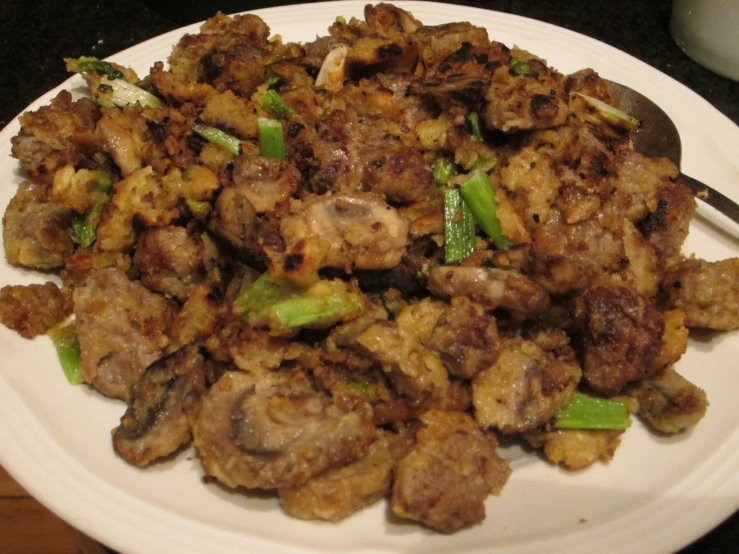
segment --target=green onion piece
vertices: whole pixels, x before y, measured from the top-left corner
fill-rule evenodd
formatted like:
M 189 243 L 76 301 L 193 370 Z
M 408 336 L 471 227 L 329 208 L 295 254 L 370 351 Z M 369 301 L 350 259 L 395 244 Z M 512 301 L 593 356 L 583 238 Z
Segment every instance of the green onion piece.
M 80 348 L 75 331 L 75 325 L 72 321 L 71 323 L 63 324 L 52 329 L 49 333 L 57 352 L 62 368 L 67 379 L 70 384 L 75 385 L 81 384 L 85 382 L 81 371 L 80 362 Z
M 479 142 L 483 142 L 483 137 L 480 124 L 479 115 L 475 113 L 468 114 L 466 119 L 470 126 L 472 134 L 472 140 Z
M 241 152 L 241 141 L 236 137 L 214 127 L 196 123 L 193 126 L 193 131 L 209 142 L 221 146 L 225 148 L 235 155 L 239 155 Z
M 558 411 L 555 415 L 554 427 L 564 429 L 625 429 L 630 427 L 631 421 L 629 410 L 625 404 L 618 401 L 594 397 L 575 391 L 570 403 Z
M 286 155 L 282 123 L 274 119 L 262 118 L 258 118 L 258 135 L 260 150 L 260 154 L 265 157 L 281 160 L 286 160 Z
M 498 159 L 494 157 L 490 157 L 488 158 L 479 158 L 472 164 L 471 169 L 475 171 L 481 171 L 485 173 L 489 172 L 496 167 Z
M 95 97 L 96 101 L 103 107 L 121 107 L 138 103 L 144 107 L 157 108 L 164 106 L 164 102 L 160 98 L 137 86 L 120 79 L 106 79 L 98 87 Z
M 509 69 L 510 73 L 517 75 L 533 75 L 534 73 L 531 69 L 530 65 L 526 62 L 512 56 L 509 61 Z
M 336 21 L 336 22 L 347 25 L 347 20 L 342 16 L 337 16 Z
M 379 399 L 377 393 L 374 388 L 367 383 L 363 382 L 350 382 L 348 384 L 349 388 L 353 389 L 363 394 L 367 399 L 371 403 L 376 403 Z
M 290 107 L 281 97 L 277 91 L 273 90 L 268 90 L 264 95 L 262 102 L 263 107 L 269 111 L 273 116 L 279 119 L 288 119 L 299 115 Z
M 206 211 L 209 207 L 210 203 L 206 201 L 201 201 L 187 198 L 186 201 L 188 208 L 193 215 L 197 215 Z
M 125 75 L 111 64 L 109 62 L 101 61 L 95 58 L 78 61 L 76 64 L 78 71 L 85 72 L 94 72 L 107 75 L 112 78 L 126 81 Z
M 110 174 L 106 172 L 102 171 L 97 171 L 97 190 L 101 192 L 108 192 L 112 189 L 113 185 L 112 179 Z
M 105 202 L 95 204 L 85 215 L 76 215 L 72 220 L 71 225 L 72 241 L 84 248 L 90 247 L 96 241 L 96 229 L 101 217 L 103 210 L 105 206 Z
M 455 164 L 442 158 L 438 158 L 435 163 L 434 170 L 434 175 L 437 186 L 442 186 L 446 184 L 450 178 L 459 173 Z
M 329 326 L 339 321 L 348 315 L 362 310 L 362 303 L 358 294 L 346 292 L 315 296 L 305 296 L 293 298 L 276 303 L 268 308 L 272 320 L 276 323 L 278 328 L 289 329 L 311 325 L 316 326 Z
M 639 123 L 637 119 L 634 118 L 622 111 L 596 98 L 580 93 L 573 93 L 583 98 L 592 106 L 597 110 L 599 117 L 608 123 L 629 129 L 635 126 Z
M 266 72 L 266 76 L 265 81 L 269 88 L 276 84 L 282 80 L 282 76 L 270 67 L 268 67 Z
M 485 232 L 494 242 L 497 247 L 501 249 L 507 248 L 513 243 L 510 239 L 502 234 L 501 223 L 497 215 L 498 205 L 494 190 L 490 184 L 486 175 L 481 172 L 477 172 L 467 181 L 461 185 L 460 190 L 463 197 L 469 206 L 476 221 Z
M 474 251 L 476 238 L 475 231 L 476 226 L 474 217 L 470 208 L 462 197 L 458 188 L 446 188 L 445 193 L 445 201 L 444 205 L 445 219 L 444 234 L 445 264 L 454 264 L 466 258 Z
M 243 293 L 234 302 L 235 307 L 245 312 L 256 311 L 260 311 L 279 300 L 287 294 L 294 290 L 294 285 L 288 281 L 278 280 L 273 280 L 269 273 L 264 273 Z
M 366 383 L 360 382 L 352 382 L 348 383 L 349 387 L 365 393 L 368 391 L 369 387 L 370 386 Z

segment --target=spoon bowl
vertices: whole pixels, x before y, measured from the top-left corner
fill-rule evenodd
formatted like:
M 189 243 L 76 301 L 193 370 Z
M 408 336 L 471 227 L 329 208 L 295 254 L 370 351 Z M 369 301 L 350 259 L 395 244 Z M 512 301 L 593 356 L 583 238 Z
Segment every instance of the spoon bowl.
M 617 108 L 641 122 L 631 133 L 634 150 L 648 157 L 664 157 L 670 160 L 679 168 L 681 164 L 681 142 L 679 133 L 674 123 L 664 110 L 644 95 L 622 84 L 608 81 Z M 675 181 L 693 190 L 695 197 L 710 205 L 734 221 L 739 225 L 739 204 L 707 185 L 681 172 Z

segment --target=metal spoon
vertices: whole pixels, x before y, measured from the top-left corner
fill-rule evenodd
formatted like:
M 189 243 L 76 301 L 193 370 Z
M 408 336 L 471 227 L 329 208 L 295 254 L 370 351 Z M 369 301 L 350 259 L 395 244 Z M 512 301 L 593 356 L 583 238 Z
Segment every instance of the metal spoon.
M 679 168 L 681 160 L 681 142 L 678 130 L 668 115 L 655 103 L 640 93 L 630 88 L 615 82 L 608 81 L 611 85 L 616 107 L 642 122 L 632 134 L 634 149 L 638 152 L 649 157 L 666 157 Z M 692 190 L 696 198 L 702 200 L 739 224 L 739 205 L 735 202 L 711 187 L 681 172 L 675 181 Z

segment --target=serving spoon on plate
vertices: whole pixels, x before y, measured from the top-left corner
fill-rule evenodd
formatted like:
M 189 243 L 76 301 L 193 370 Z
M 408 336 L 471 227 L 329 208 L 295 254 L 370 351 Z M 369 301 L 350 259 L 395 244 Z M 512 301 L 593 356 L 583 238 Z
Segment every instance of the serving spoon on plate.
M 634 150 L 648 157 L 664 157 L 670 160 L 679 168 L 681 160 L 681 142 L 678 130 L 669 116 L 658 105 L 642 94 L 626 86 L 612 81 L 608 81 L 616 107 L 641 122 L 631 134 Z M 739 224 L 739 205 L 715 189 L 681 172 L 675 181 L 693 190 L 695 197 L 705 202 Z

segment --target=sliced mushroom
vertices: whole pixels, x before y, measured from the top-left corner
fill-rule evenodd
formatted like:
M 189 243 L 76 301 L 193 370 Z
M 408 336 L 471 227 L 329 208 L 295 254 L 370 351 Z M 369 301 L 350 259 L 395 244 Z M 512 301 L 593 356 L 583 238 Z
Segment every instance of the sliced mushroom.
M 233 177 L 235 185 L 251 204 L 255 212 L 260 213 L 273 211 L 278 203 L 288 199 L 297 189 L 301 176 L 293 163 L 260 156 L 248 156 L 244 155 L 237 157 L 234 161 Z
M 117 454 L 130 463 L 142 467 L 175 451 L 191 440 L 191 420 L 205 388 L 205 361 L 196 346 L 191 345 L 183 348 L 149 366 L 133 388 L 132 398 L 119 426 L 113 431 L 113 445 Z
M 177 309 L 176 305 L 160 294 L 152 293 L 138 281 L 130 281 L 125 272 L 116 267 L 91 272 L 82 286 L 77 287 L 73 294 L 76 331 L 80 346 L 80 365 L 85 380 L 103 394 L 129 401 L 133 387 L 148 366 L 173 349 L 169 333 Z
M 472 394 L 476 418 L 483 428 L 494 427 L 505 433 L 518 433 L 534 429 L 550 421 L 558 409 L 568 403 L 581 377 L 581 371 L 566 335 L 561 331 L 539 335 L 534 341 L 520 338 L 509 339 L 503 344 L 497 362 L 476 375 L 472 384 Z
M 323 267 L 335 267 L 347 269 L 387 269 L 398 265 L 408 245 L 409 223 L 398 211 L 379 198 L 368 194 L 339 195 L 316 197 L 305 202 L 282 220 L 280 229 L 287 248 L 282 267 L 286 276 L 294 281 L 309 284 L 315 280 L 317 270 Z
M 287 373 L 261 373 L 257 375 L 244 372 L 228 372 L 215 383 L 204 399 L 200 414 L 194 426 L 194 443 L 199 453 L 205 471 L 227 486 L 268 489 L 297 486 L 324 470 L 349 463 L 365 454 L 373 436 L 374 429 L 370 407 L 365 404 L 352 411 L 343 411 L 324 393 L 317 392 L 310 383 L 306 374 L 300 369 Z
M 337 469 L 330 470 L 297 487 L 280 489 L 279 496 L 280 506 L 291 516 L 303 519 L 318 519 L 332 521 L 338 521 L 348 516 L 355 511 L 370 505 L 387 495 L 391 487 L 393 469 L 398 459 L 405 455 L 412 445 L 412 441 L 405 436 L 391 433 L 378 429 L 375 440 L 370 447 L 366 456 L 357 461 Z
M 708 404 L 705 391 L 695 385 L 683 377 L 670 367 L 660 374 L 643 380 L 629 391 L 629 396 L 636 399 L 639 404 L 638 414 L 653 428 L 662 433 L 673 434 L 685 432 L 695 426 L 704 417 Z

